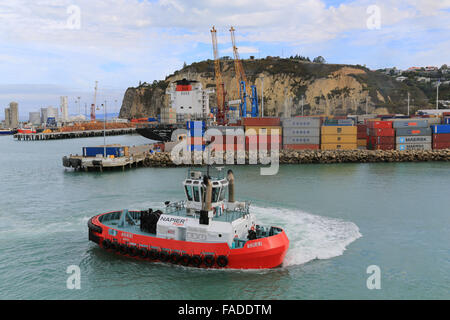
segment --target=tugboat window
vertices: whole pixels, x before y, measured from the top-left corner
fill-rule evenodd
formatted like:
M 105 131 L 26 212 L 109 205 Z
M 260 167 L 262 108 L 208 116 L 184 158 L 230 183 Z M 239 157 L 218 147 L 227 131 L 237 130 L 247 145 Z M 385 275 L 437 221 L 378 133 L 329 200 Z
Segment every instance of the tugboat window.
M 194 201 L 199 202 L 200 202 L 199 186 L 198 188 L 198 186 L 194 186 L 193 189 L 194 197 Z
M 192 188 L 189 186 L 185 186 L 186 194 L 188 201 L 192 201 Z
M 220 195 L 220 197 L 219 201 L 221 201 L 225 199 L 225 196 L 227 187 L 225 186 L 223 187 L 222 187 Z
M 215 187 L 213 188 L 212 189 L 212 202 L 217 202 L 218 200 L 220 188 L 219 187 Z

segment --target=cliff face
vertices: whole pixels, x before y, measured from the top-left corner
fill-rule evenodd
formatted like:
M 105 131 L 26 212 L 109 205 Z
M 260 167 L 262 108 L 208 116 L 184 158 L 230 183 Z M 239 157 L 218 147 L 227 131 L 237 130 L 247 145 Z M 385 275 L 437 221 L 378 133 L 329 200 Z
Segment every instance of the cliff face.
M 397 82 L 390 77 L 367 69 L 361 66 L 326 64 L 313 63 L 292 59 L 268 58 L 255 60 L 244 60 L 243 64 L 249 83 L 257 86 L 259 99 L 261 99 L 261 77 L 264 77 L 264 114 L 268 116 L 293 116 L 302 114 L 302 96 L 303 98 L 303 114 L 329 114 L 340 115 L 359 113 L 365 113 L 366 107 L 369 113 L 385 113 L 389 112 L 406 113 L 406 104 L 405 100 L 408 90 L 415 105 L 422 106 L 428 102 L 425 95 L 420 89 Z M 155 117 L 162 106 L 167 106 L 169 101 L 165 94 L 165 89 L 170 82 L 185 78 L 200 81 L 204 88 L 215 87 L 214 72 L 214 65 L 212 60 L 208 60 L 189 65 L 169 76 L 163 81 L 155 82 L 151 85 L 144 84 L 136 88 L 128 88 L 125 94 L 120 115 L 125 118 L 147 117 Z M 235 78 L 234 65 L 233 60 L 221 59 L 224 82 L 227 93 L 226 101 L 238 98 L 238 84 Z M 216 95 L 211 95 L 211 105 L 216 106 Z

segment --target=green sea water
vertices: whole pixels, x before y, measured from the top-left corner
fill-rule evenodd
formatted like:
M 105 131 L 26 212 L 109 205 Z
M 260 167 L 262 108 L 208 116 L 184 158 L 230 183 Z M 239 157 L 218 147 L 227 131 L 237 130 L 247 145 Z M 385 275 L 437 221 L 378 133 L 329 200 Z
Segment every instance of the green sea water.
M 252 210 L 261 222 L 284 227 L 291 242 L 283 267 L 265 271 L 207 270 L 133 260 L 104 251 L 88 240 L 86 221 L 98 213 L 126 208 L 139 209 L 162 207 L 164 201 L 183 199 L 182 181 L 186 169 L 143 168 L 101 173 L 74 172 L 63 168 L 61 159 L 64 155 L 80 153 L 82 147 L 103 144 L 103 138 L 28 142 L 17 142 L 9 136 L 0 138 L 0 299 L 450 299 L 450 162 L 354 164 L 299 165 L 283 165 L 276 176 L 261 176 L 257 167 L 235 166 L 237 199 L 252 200 Z M 80 270 L 80 289 L 68 289 L 68 266 L 78 266 Z M 108 137 L 108 143 L 141 144 L 149 141 L 139 136 Z M 371 275 L 366 268 L 378 265 L 380 289 L 368 289 L 367 281 Z

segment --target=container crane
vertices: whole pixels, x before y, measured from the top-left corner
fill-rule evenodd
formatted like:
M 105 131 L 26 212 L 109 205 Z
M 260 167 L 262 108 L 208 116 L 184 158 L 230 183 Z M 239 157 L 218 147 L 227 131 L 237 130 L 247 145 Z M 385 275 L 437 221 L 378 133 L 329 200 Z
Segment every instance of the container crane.
M 234 62 L 237 84 L 238 84 L 240 100 L 241 100 L 240 107 L 240 113 L 241 117 L 247 117 L 248 113 L 247 102 L 247 98 L 249 98 L 251 103 L 251 109 L 250 113 L 251 117 L 257 117 L 259 113 L 258 106 L 257 90 L 255 85 L 248 86 L 247 78 L 243 67 L 242 62 L 239 56 L 238 49 L 236 45 L 235 34 L 235 30 L 233 26 L 230 29 L 232 45 L 233 46 Z
M 213 25 L 211 31 L 212 41 L 214 57 L 215 75 L 216 86 L 217 106 L 217 112 L 216 117 L 218 124 L 223 125 L 227 122 L 226 118 L 225 101 L 225 93 L 224 84 L 221 72 L 220 60 L 218 51 L 217 40 L 217 31 Z

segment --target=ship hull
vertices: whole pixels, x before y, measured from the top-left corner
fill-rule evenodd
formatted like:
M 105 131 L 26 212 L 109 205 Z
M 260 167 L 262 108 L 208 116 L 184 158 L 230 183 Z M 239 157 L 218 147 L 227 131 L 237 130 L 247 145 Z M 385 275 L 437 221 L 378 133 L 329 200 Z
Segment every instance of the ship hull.
M 137 133 L 145 137 L 146 138 L 157 141 L 166 142 L 171 141 L 172 135 L 172 134 L 175 130 L 179 128 L 178 126 L 174 125 L 173 126 L 169 125 L 160 125 L 156 126 L 152 126 L 138 127 L 136 129 Z
M 285 256 L 289 246 L 289 241 L 284 231 L 268 237 L 260 238 L 253 240 L 248 240 L 242 248 L 232 248 L 226 243 L 208 243 L 181 241 L 177 240 L 159 238 L 155 236 L 145 235 L 127 232 L 112 228 L 101 223 L 98 218 L 102 215 L 99 215 L 92 218 L 89 222 L 89 240 L 93 241 L 103 248 L 117 253 L 135 258 L 156 261 L 166 260 L 150 258 L 148 254 L 141 256 L 138 252 L 148 252 L 151 250 L 159 252 L 165 252 L 167 257 L 174 253 L 190 257 L 188 260 L 194 257 L 200 257 L 202 263 L 195 267 L 238 269 L 265 269 L 274 268 L 282 265 Z M 206 264 L 206 256 L 212 256 L 214 261 L 212 265 Z M 193 263 L 184 263 L 175 259 L 168 260 L 173 263 L 180 263 L 186 265 L 193 265 Z M 221 262 L 226 261 L 226 265 L 219 263 L 220 258 Z M 222 258 L 226 256 L 226 260 Z

